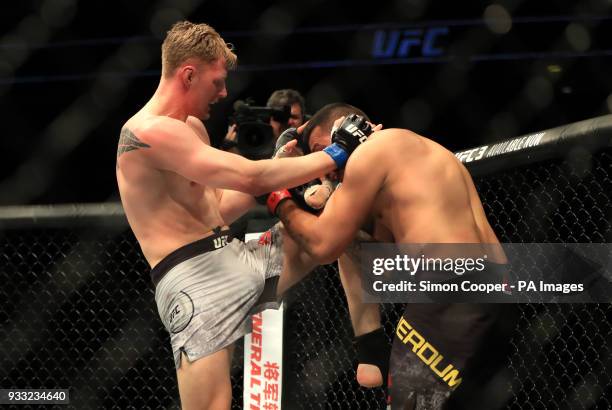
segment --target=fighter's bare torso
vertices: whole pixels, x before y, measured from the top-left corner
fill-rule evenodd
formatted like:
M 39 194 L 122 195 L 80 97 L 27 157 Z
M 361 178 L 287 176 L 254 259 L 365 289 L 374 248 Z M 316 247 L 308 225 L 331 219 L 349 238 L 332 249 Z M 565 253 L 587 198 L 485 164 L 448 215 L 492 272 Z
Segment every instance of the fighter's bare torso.
M 451 152 L 435 142 L 404 129 L 390 129 L 376 132 L 361 149 L 376 150 L 377 166 L 383 167 L 384 178 L 371 209 L 371 216 L 374 223 L 373 237 L 380 242 L 412 243 L 498 243 L 497 239 L 487 220 L 474 185 L 466 169 Z
M 197 183 L 175 173 L 160 169 L 153 164 L 142 151 L 148 148 L 142 145 L 140 149 L 128 149 L 136 144 L 139 132 L 146 127 L 149 131 L 155 128 L 157 121 L 180 121 L 176 119 L 152 115 L 142 110 L 126 122 L 122 129 L 117 156 L 116 171 L 120 195 L 127 218 L 149 264 L 153 266 L 169 253 L 182 246 L 208 235 L 213 228 L 224 225 L 223 219 L 220 214 L 216 190 Z M 206 144 L 210 145 L 209 137 L 203 124 L 198 118 L 188 117 L 185 122 L 199 139 Z

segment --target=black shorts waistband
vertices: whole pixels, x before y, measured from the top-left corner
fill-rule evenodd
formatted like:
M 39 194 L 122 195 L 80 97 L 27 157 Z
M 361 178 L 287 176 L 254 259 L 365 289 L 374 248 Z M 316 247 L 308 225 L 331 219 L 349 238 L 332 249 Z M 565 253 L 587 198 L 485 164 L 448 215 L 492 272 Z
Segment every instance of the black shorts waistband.
M 177 265 L 195 256 L 208 252 L 223 248 L 232 240 L 229 229 L 222 230 L 220 227 L 213 229 L 214 234 L 183 246 L 170 253 L 151 269 L 151 279 L 155 287 L 168 271 Z

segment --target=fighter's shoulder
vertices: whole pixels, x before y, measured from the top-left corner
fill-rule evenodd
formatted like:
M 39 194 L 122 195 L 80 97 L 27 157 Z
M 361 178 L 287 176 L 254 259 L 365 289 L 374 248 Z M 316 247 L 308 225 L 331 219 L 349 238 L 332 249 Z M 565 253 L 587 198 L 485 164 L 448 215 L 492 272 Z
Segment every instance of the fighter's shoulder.
M 205 142 L 210 143 L 210 139 L 208 133 L 204 124 L 199 118 L 191 116 L 188 116 L 187 120 L 186 121 L 187 125 L 189 125 L 200 137 L 204 138 Z
M 390 128 L 373 133 L 367 141 L 359 147 L 362 151 L 368 152 L 372 155 L 376 155 L 382 153 L 388 155 L 394 152 L 403 152 L 407 150 L 409 151 L 411 146 L 419 144 L 422 139 L 422 137 L 415 133 L 406 129 Z
M 406 129 L 394 128 L 389 128 L 378 131 L 372 134 L 368 140 L 368 144 L 373 143 L 372 145 L 380 146 L 389 142 L 389 140 L 398 139 L 407 142 L 416 142 L 420 136 L 412 131 Z
M 361 144 L 352 156 L 369 156 L 386 151 L 387 153 L 397 142 L 392 140 L 400 139 L 403 141 L 406 137 L 410 137 L 411 132 L 401 129 L 386 129 L 372 133 L 366 142 L 366 143 Z
M 160 142 L 165 141 L 170 137 L 173 139 L 184 137 L 190 137 L 195 136 L 193 129 L 184 122 L 176 119 L 165 116 L 150 116 L 134 122 L 129 122 L 125 125 L 135 134 L 141 139 L 145 141 L 160 143 Z
M 358 147 L 351 156 L 347 164 L 347 169 L 367 169 L 375 164 L 377 169 L 382 170 L 387 168 L 386 165 L 391 165 L 391 162 L 387 161 L 390 155 L 394 153 L 403 152 L 407 151 L 405 145 L 417 140 L 418 135 L 408 130 L 392 128 L 378 131 L 370 135 L 369 139 Z
M 192 127 L 198 131 L 199 132 L 207 135 L 207 131 L 205 127 L 203 122 L 198 118 L 193 116 L 188 116 L 186 121 L 188 125 Z

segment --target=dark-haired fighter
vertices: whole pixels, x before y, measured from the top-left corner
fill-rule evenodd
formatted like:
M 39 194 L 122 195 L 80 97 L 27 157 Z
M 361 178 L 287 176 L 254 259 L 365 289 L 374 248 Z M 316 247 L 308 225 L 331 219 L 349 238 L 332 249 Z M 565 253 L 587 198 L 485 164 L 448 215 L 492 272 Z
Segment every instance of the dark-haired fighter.
M 278 215 L 291 236 L 320 263 L 329 263 L 339 258 L 354 328 L 379 326 L 378 305 L 362 304 L 359 265 L 346 256 L 341 256 L 363 227 L 371 225 L 370 235 L 377 241 L 384 242 L 430 244 L 441 243 L 500 244 L 488 221 L 471 176 L 458 159 L 448 150 L 431 140 L 404 129 L 387 129 L 373 133 L 355 152 L 348 161 L 341 185 L 331 197 L 320 215 L 316 216 L 301 209 L 291 200 L 281 201 L 272 211 Z M 499 359 L 504 354 L 492 355 L 481 351 L 492 333 L 499 334 L 496 321 L 502 309 L 499 305 L 408 304 L 403 318 L 433 345 L 447 350 L 439 352 L 451 358 L 470 375 L 469 385 L 473 386 L 486 381 L 496 366 L 490 361 L 490 371 L 472 368 L 485 357 Z M 416 354 L 405 356 L 406 373 L 411 375 L 407 388 L 393 399 L 393 405 L 403 409 L 402 398 L 409 408 L 437 408 L 461 395 L 450 394 L 456 390 L 434 375 Z M 333 104 L 323 108 L 311 118 L 304 133 L 304 143 L 312 151 L 322 150 L 331 143 L 332 127 L 339 128 L 340 133 L 353 132 L 355 123 L 343 121 L 343 117 L 356 112 L 354 107 L 344 104 Z M 364 343 L 372 349 L 387 342 L 381 330 L 367 333 L 371 340 Z M 505 256 L 499 247 L 498 252 L 489 256 L 489 261 L 505 263 Z M 402 384 L 400 380 L 393 380 L 394 385 Z

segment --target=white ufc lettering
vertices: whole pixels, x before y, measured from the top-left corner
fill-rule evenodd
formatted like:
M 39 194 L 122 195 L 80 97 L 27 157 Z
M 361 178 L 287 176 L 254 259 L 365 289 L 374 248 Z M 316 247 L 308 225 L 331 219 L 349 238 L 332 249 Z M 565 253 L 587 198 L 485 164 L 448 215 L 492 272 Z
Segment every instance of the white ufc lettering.
M 227 245 L 227 236 L 220 236 L 222 237 L 215 238 L 213 241 L 213 242 L 215 249 L 218 249 L 223 247 Z

